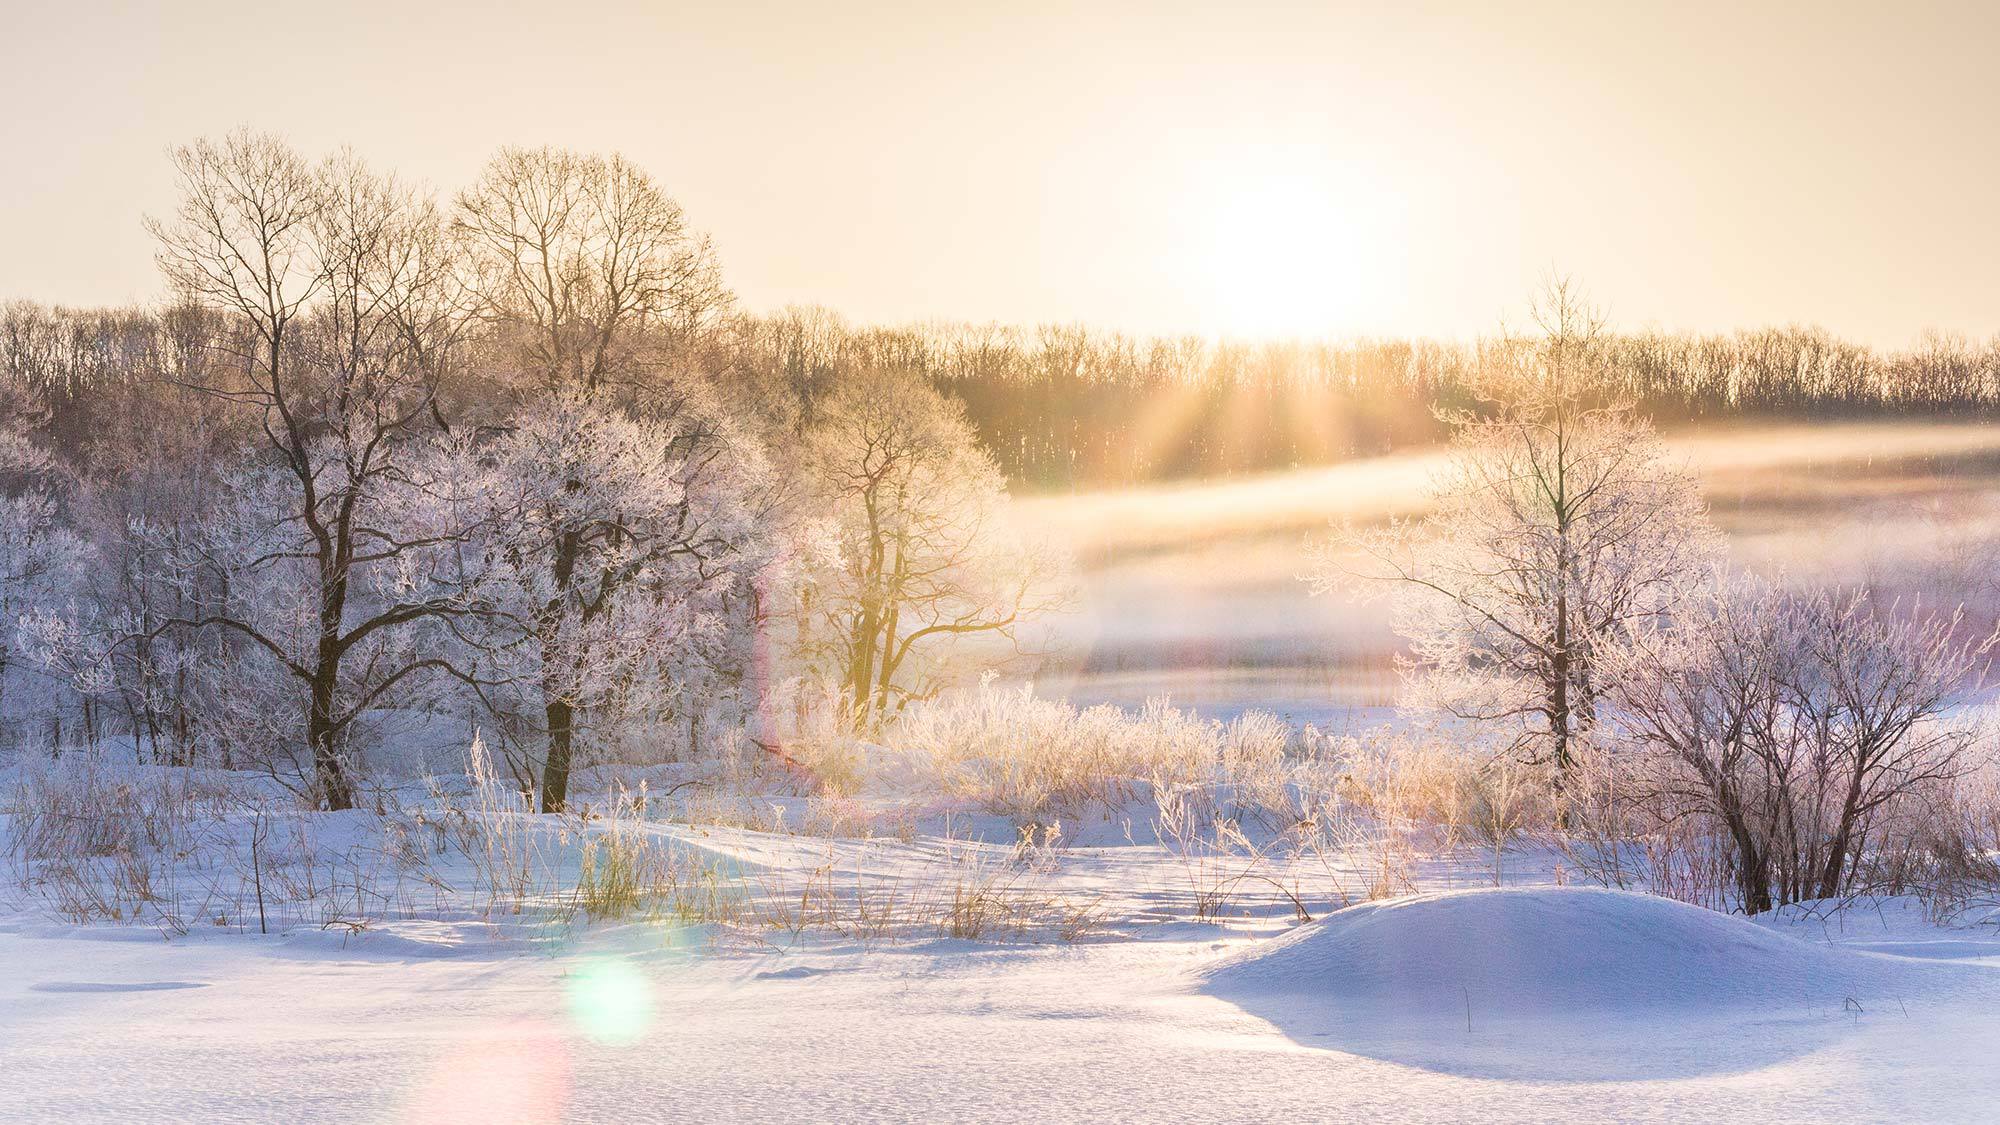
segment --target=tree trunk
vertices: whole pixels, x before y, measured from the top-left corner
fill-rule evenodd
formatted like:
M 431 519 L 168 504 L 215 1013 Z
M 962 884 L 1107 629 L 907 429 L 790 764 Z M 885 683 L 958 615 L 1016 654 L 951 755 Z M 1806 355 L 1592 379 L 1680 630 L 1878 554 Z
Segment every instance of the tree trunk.
M 352 808 L 354 803 L 353 785 L 339 742 L 339 733 L 334 720 L 335 672 L 337 665 L 329 665 L 322 662 L 309 684 L 311 700 L 308 716 L 308 741 L 313 758 L 315 778 L 328 811 L 340 811 Z
M 336 715 L 340 667 L 344 652 L 341 633 L 344 620 L 351 553 L 344 520 L 338 528 L 317 530 L 320 601 L 317 643 L 309 681 L 308 741 L 314 761 L 315 775 L 329 812 L 353 808 L 354 786 L 340 742 L 341 730 Z
M 1864 746 L 1855 752 L 1854 764 L 1842 805 L 1839 823 L 1817 875 L 1816 898 L 1832 898 L 1838 895 L 1854 841 L 1867 765 L 1870 760 L 1870 751 Z
M 881 621 L 873 604 L 865 606 L 856 616 L 853 627 L 849 674 L 849 690 L 856 724 L 861 723 L 868 713 L 875 671 L 876 647 L 881 631 Z
M 882 628 L 882 651 L 878 664 L 878 673 L 874 699 L 878 719 L 886 719 L 887 709 L 893 677 L 896 671 L 896 647 L 898 636 L 900 606 L 891 605 Z
M 1731 821 L 1730 828 L 1738 850 L 1738 880 L 1744 914 L 1756 915 L 1773 909 L 1769 858 L 1759 849 L 1746 824 Z
M 543 769 L 541 811 L 561 812 L 566 804 L 568 782 L 573 760 L 574 705 L 558 670 L 565 655 L 561 649 L 563 617 L 569 610 L 575 573 L 584 548 L 581 535 L 573 529 L 563 532 L 556 540 L 551 572 L 555 594 L 543 608 L 542 637 L 542 684 L 547 742 Z M 572 480 L 567 487 L 580 491 L 581 482 Z M 571 676 L 582 674 L 579 669 L 568 669 Z
M 572 764 L 574 707 L 558 693 L 545 690 L 545 715 L 548 743 L 542 782 L 541 811 L 545 813 L 563 812 L 566 805 L 568 783 Z
M 1570 768 L 1571 712 L 1570 692 L 1572 672 L 1572 659 L 1569 647 L 1566 594 L 1558 594 L 1551 672 L 1552 681 L 1549 702 L 1549 716 L 1554 747 L 1553 760 L 1556 767 L 1556 786 L 1560 788 Z

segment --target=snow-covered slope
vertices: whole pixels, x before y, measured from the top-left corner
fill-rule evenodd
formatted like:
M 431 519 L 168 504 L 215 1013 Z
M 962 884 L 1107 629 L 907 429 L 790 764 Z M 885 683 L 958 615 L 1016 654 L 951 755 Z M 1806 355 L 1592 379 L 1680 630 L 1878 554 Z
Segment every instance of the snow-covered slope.
M 1352 907 L 1195 972 L 1198 989 L 1270 1021 L 1296 1040 L 1448 1071 L 1556 1078 L 1611 1079 L 1745 1070 L 1816 1047 L 1869 1011 L 1898 1013 L 1944 989 L 1969 986 L 1961 970 L 1806 942 L 1743 919 L 1651 896 L 1599 889 L 1542 887 L 1429 894 Z
M 1903 978 L 1898 965 L 1790 937 L 1744 919 L 1653 896 L 1594 888 L 1542 887 L 1434 893 L 1355 906 L 1214 966 L 1202 974 L 1211 993 L 1222 996 L 1283 995 L 1337 1007 L 1392 1009 L 1400 1014 L 1463 1014 L 1468 1002 L 1485 1015 L 1559 1017 L 1589 1011 L 1683 1010 L 1797 1004 L 1810 999 L 1839 1008 L 1850 995 L 1864 1004 L 1889 981 Z

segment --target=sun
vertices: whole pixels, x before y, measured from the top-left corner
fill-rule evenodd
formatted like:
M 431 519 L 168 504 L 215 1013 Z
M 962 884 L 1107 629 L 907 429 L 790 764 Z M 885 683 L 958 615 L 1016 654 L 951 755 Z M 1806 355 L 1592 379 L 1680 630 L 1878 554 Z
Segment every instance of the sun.
M 1382 304 L 1394 263 L 1385 261 L 1380 233 L 1386 216 L 1366 195 L 1322 170 L 1294 169 L 1211 182 L 1190 201 L 1181 281 L 1196 318 L 1210 334 L 1242 338 L 1319 337 L 1351 335 L 1382 319 Z

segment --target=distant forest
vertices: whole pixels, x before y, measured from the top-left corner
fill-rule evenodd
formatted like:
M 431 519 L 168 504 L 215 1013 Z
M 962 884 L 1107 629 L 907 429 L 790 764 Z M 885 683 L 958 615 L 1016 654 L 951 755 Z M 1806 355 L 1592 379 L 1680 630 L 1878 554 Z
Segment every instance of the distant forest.
M 1109 487 L 1322 464 L 1437 442 L 1447 431 L 1438 409 L 1478 408 L 1479 374 L 1504 343 L 1497 338 L 1466 342 L 1390 339 L 1331 342 L 1219 343 L 1192 336 L 1146 338 L 1059 324 L 1023 329 L 997 325 L 933 324 L 889 328 L 851 325 L 823 309 L 798 308 L 770 316 L 736 316 L 671 352 L 709 375 L 783 387 L 809 421 L 813 403 L 856 372 L 880 368 L 916 372 L 959 398 L 1006 476 L 1020 492 Z M 1646 332 L 1615 336 L 1599 393 L 1631 402 L 1662 426 L 1698 420 L 1966 416 L 2000 407 L 2000 338 L 1982 345 L 1934 333 L 1909 350 L 1878 352 L 1815 328 L 1785 327 L 1703 336 Z M 17 302 L 0 309 L 0 376 L 32 388 L 50 414 L 41 428 L 57 449 L 87 446 L 99 391 L 171 372 L 197 313 L 174 309 L 67 309 Z

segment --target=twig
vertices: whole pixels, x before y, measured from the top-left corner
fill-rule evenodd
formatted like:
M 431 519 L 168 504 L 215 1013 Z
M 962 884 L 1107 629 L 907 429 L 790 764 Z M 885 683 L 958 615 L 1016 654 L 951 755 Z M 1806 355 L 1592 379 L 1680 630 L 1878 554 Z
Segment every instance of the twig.
M 259 915 L 260 935 L 268 935 L 263 890 L 261 880 L 261 861 L 260 854 L 261 844 L 265 829 L 264 812 L 260 809 L 254 814 L 251 847 L 253 866 L 253 878 Z

